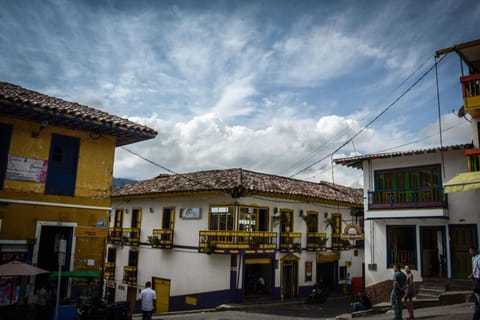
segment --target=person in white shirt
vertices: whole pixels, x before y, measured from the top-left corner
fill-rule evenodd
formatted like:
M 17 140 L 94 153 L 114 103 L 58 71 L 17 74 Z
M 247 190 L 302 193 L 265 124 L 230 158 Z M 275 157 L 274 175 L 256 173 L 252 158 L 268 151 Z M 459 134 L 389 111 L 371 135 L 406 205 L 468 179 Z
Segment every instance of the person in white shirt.
M 142 313 L 142 320 L 150 320 L 152 319 L 152 315 L 154 311 L 156 303 L 156 295 L 155 291 L 150 288 L 151 286 L 151 282 L 147 281 L 145 285 L 145 289 L 142 290 L 140 294 L 141 305 Z

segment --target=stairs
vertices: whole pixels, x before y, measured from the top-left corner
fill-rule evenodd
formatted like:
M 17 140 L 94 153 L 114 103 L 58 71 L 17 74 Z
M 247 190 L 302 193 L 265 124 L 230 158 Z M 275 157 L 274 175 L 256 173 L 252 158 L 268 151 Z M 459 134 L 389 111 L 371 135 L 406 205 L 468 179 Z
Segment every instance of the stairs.
M 426 282 L 428 283 L 424 283 L 420 284 L 417 288 L 417 291 L 415 299 L 416 301 L 427 300 L 439 300 L 441 295 L 447 291 L 448 285 L 445 283 L 430 283 Z

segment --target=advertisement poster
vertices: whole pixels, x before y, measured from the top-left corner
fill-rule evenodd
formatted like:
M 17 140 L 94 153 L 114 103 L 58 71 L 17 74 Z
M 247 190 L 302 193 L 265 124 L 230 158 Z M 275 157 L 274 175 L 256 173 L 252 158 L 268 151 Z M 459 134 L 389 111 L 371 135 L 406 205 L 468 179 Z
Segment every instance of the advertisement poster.
M 45 183 L 47 174 L 48 162 L 47 160 L 39 160 L 9 155 L 6 173 L 6 179 L 10 180 L 31 181 L 36 182 Z

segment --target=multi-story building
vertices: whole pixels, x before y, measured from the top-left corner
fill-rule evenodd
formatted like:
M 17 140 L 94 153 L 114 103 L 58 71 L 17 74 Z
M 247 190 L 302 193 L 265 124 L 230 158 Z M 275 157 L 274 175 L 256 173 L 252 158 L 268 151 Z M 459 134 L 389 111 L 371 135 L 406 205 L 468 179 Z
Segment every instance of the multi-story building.
M 67 240 L 65 271 L 95 271 L 101 278 L 106 246 L 107 230 L 111 208 L 111 186 L 115 147 L 153 138 L 157 135 L 153 129 L 86 106 L 49 96 L 8 83 L 0 81 L 0 262 L 17 259 L 32 263 L 52 272 L 59 269 L 57 256 L 60 240 Z
M 469 247 L 478 243 L 480 196 L 479 198 L 480 178 L 479 174 L 480 166 L 479 132 L 480 110 L 480 40 L 438 51 L 439 55 L 454 51 L 458 52 L 464 65 L 468 66 L 469 74 L 461 77 L 464 100 L 464 109 L 471 117 L 473 144 L 468 144 L 411 151 L 374 154 L 337 159 L 335 163 L 364 170 L 364 179 L 366 291 L 374 302 L 388 300 L 391 283 L 393 263 L 407 264 L 413 267 L 416 281 L 464 279 L 471 273 L 471 259 L 468 252 Z
M 324 182 L 315 183 L 239 169 L 226 169 L 160 176 L 113 190 L 113 211 L 108 240 L 109 244 L 106 263 L 107 295 L 110 299 L 136 301 L 138 289 L 150 280 L 157 294 L 157 312 L 203 308 L 265 297 L 280 299 L 304 296 L 310 291 L 316 281 L 322 280 L 333 290 L 343 290 L 343 284 L 349 282 L 348 277 L 361 280 L 363 263 L 362 222 L 362 191 Z

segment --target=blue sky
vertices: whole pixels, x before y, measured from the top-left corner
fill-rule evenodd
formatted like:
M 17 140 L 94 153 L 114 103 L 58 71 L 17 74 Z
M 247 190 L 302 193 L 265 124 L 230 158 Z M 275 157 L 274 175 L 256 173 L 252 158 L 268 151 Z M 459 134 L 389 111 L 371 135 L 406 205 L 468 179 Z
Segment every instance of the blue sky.
M 150 126 L 159 132 L 157 139 L 128 146 L 134 151 L 176 172 L 237 167 L 288 176 L 327 156 L 391 103 L 433 64 L 435 50 L 480 38 L 478 27 L 479 1 L 132 1 L 3 1 L 0 13 L 0 80 L 101 109 Z M 400 150 L 439 146 L 435 73 L 431 72 L 368 129 L 336 153 L 336 157 L 385 151 L 391 149 Z M 459 82 L 460 66 L 458 57 L 452 53 L 440 62 L 438 70 L 444 145 L 471 142 L 469 123 L 453 114 L 462 104 Z M 118 148 L 114 176 L 138 179 L 150 178 L 164 171 Z M 313 181 L 331 180 L 330 158 L 294 177 Z M 361 172 L 336 166 L 335 182 L 355 186 L 361 186 Z

